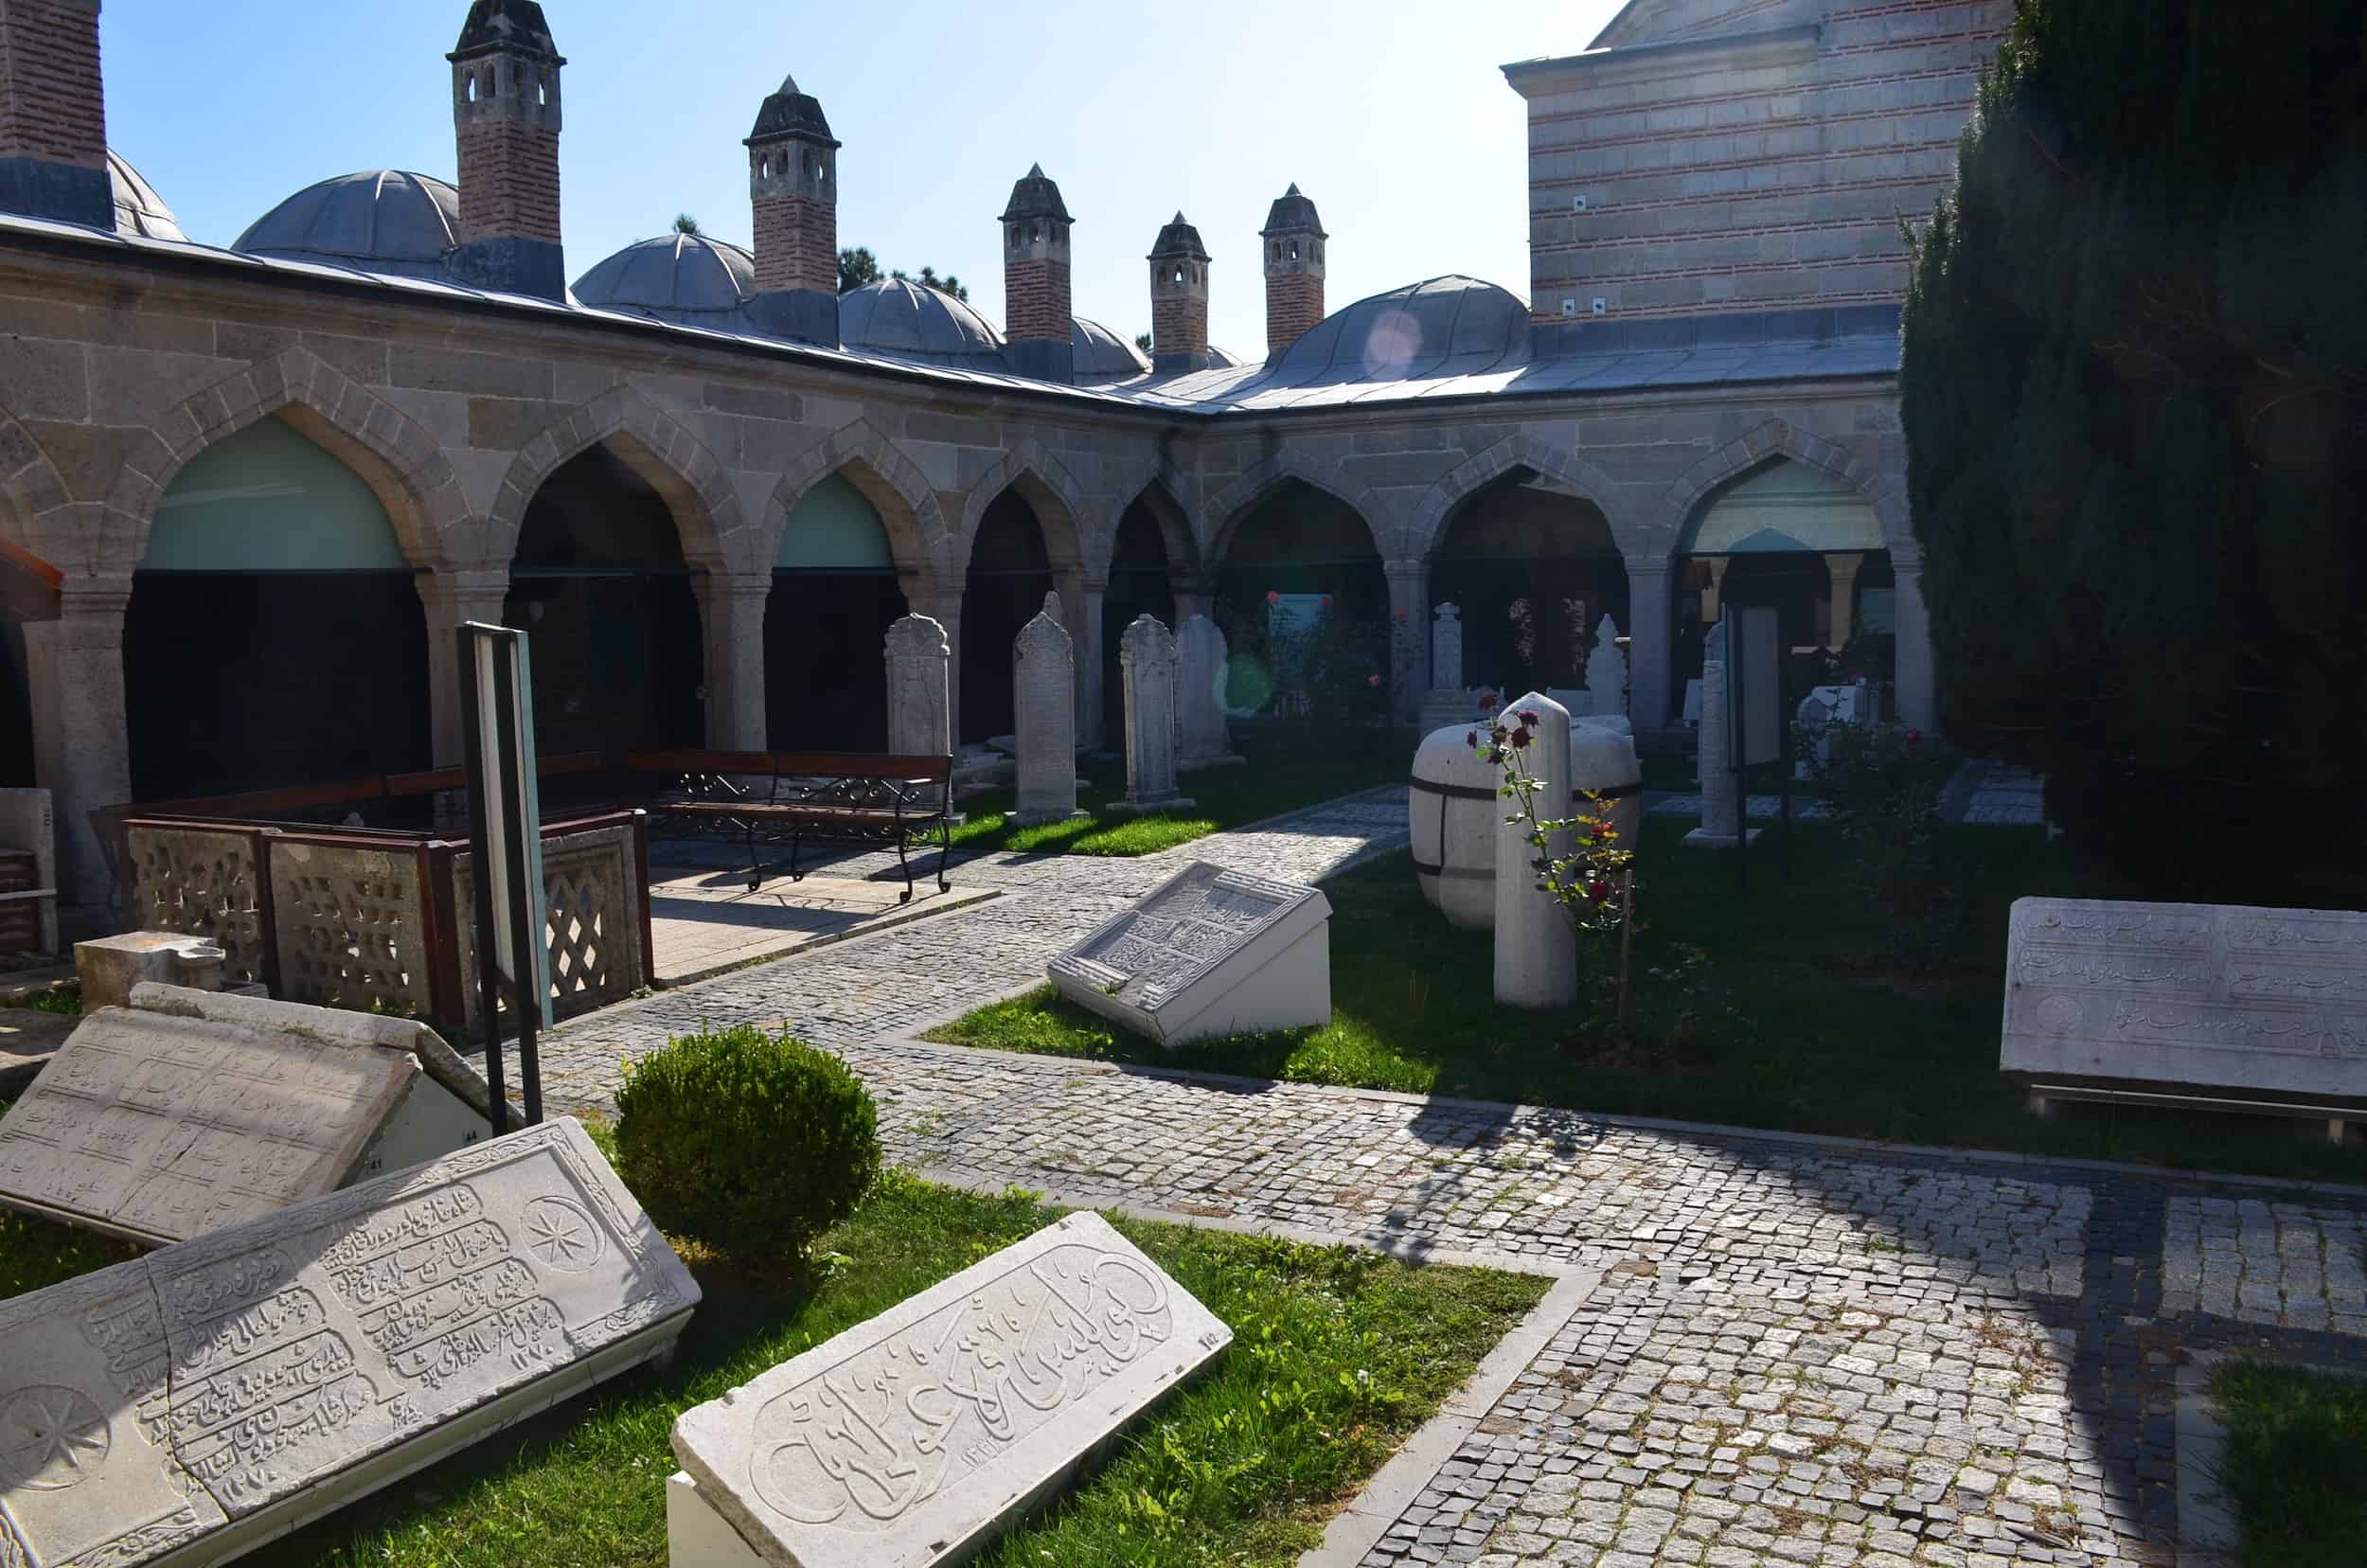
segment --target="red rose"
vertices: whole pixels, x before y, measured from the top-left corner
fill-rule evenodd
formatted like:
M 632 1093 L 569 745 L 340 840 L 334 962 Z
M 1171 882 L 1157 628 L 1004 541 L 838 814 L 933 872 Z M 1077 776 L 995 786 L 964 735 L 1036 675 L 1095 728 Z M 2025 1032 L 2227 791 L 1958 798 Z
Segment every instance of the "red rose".
M 1328 610 L 1332 605 L 1332 599 L 1329 595 L 1322 596 L 1319 601 L 1319 608 Z
M 1270 606 L 1278 604 L 1280 597 L 1278 591 L 1269 591 L 1265 597 Z
M 1484 706 L 1492 708 L 1497 701 L 1496 694 L 1491 691 L 1481 694 L 1480 703 Z
M 1398 609 L 1394 612 L 1394 618 L 1399 621 L 1402 621 L 1408 618 L 1408 613 L 1403 609 Z
M 1906 738 L 1909 744 L 1917 745 L 1921 743 L 1923 738 L 1920 729 L 1910 729 Z
M 1538 714 L 1533 711 L 1523 711 L 1519 716 L 1522 722 L 1525 725 L 1534 727 L 1539 725 L 1541 722 Z
M 1530 731 L 1524 727 L 1514 728 L 1510 738 L 1510 743 L 1516 749 L 1525 749 L 1531 741 Z
M 1612 827 L 1607 822 L 1596 822 L 1593 827 L 1592 832 L 1592 837 L 1598 842 L 1611 838 L 1612 831 Z
M 1467 744 L 1476 749 L 1478 742 L 1478 737 L 1476 729 L 1467 734 Z
M 1380 677 L 1379 673 L 1368 674 L 1366 683 L 1368 686 L 1377 687 L 1380 683 Z
M 1611 891 L 1608 882 L 1597 879 L 1586 883 L 1585 894 L 1592 902 L 1600 903 L 1606 900 Z

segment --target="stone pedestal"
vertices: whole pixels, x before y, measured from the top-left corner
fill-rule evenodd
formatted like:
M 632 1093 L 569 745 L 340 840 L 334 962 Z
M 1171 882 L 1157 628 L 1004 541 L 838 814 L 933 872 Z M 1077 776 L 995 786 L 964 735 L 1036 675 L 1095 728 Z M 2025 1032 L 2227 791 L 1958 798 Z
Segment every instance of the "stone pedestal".
M 770 574 L 709 575 L 697 580 L 697 592 L 704 633 L 705 730 L 708 744 L 716 749 L 753 751 L 768 750 L 763 624 L 773 579 Z
M 884 640 L 888 692 L 888 750 L 894 756 L 930 757 L 952 755 L 951 694 L 952 651 L 947 627 L 925 615 L 909 615 L 891 624 Z
M 1538 1008 L 1567 1007 L 1578 1000 L 1576 937 L 1568 914 L 1551 891 L 1539 887 L 1535 864 L 1539 852 L 1529 843 L 1524 825 L 1499 825 L 1496 841 L 1494 995 L 1499 1004 Z M 1522 724 L 1521 714 L 1533 713 L 1539 722 L 1526 726 L 1534 739 L 1525 749 L 1528 768 L 1539 783 L 1537 810 L 1544 818 L 1567 817 L 1572 791 L 1571 717 L 1565 707 L 1534 691 L 1508 705 L 1497 722 L 1508 731 Z M 1549 841 L 1547 854 L 1557 859 L 1570 850 L 1565 832 Z
M 1042 610 L 1023 627 L 1013 644 L 1013 684 L 1016 715 L 1017 806 L 1012 820 L 1022 826 L 1083 815 L 1077 803 L 1075 678 L 1071 638 L 1060 620 L 1060 603 L 1057 593 L 1047 593 Z
M 220 989 L 226 954 L 222 947 L 210 939 L 177 933 L 143 931 L 76 943 L 75 955 L 85 1013 L 128 1006 L 133 985 L 152 981 L 210 991 Z
M 1136 814 L 1187 808 L 1195 803 L 1182 795 L 1177 786 L 1177 653 L 1174 636 L 1163 623 L 1147 614 L 1137 617 L 1122 635 L 1120 656 L 1124 689 L 1128 788 L 1125 799 L 1107 808 L 1112 814 Z
M 1757 829 L 1744 829 L 1739 780 L 1731 770 L 1731 726 L 1726 682 L 1727 622 L 1722 620 L 1710 632 L 1700 684 L 1701 696 L 1700 721 L 1697 731 L 1697 765 L 1701 784 L 1703 806 L 1701 826 L 1687 834 L 1683 842 L 1692 846 L 1729 849 L 1743 846 L 1757 837 Z
M 1242 764 L 1245 759 L 1232 751 L 1223 701 L 1229 652 L 1223 633 L 1207 615 L 1196 614 L 1183 621 L 1177 635 L 1179 669 L 1179 770 L 1191 770 Z

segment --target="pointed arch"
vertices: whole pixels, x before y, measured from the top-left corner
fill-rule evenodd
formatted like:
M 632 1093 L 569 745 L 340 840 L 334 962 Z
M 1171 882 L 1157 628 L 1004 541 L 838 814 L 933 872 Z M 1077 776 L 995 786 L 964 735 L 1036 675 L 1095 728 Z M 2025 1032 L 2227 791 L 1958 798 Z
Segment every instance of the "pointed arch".
M 1904 490 L 1888 485 L 1878 470 L 1838 444 L 1801 431 L 1781 419 L 1771 419 L 1696 461 L 1670 486 L 1657 513 L 1675 530 L 1669 547 L 1681 547 L 1702 505 L 1720 486 L 1775 458 L 1788 458 L 1827 473 L 1856 490 L 1874 508 L 1888 540 L 1911 544 L 1912 526 Z
M 1516 468 L 1526 468 L 1555 480 L 1598 508 L 1609 524 L 1611 535 L 1623 553 L 1638 547 L 1641 536 L 1616 500 L 1617 491 L 1606 474 L 1575 453 L 1557 452 L 1525 433 L 1516 433 L 1467 460 L 1435 482 L 1423 496 L 1408 532 L 1406 557 L 1424 560 L 1436 553 L 1457 507 Z
M 939 500 L 917 464 L 868 419 L 857 418 L 812 447 L 785 470 L 774 489 L 758 529 L 756 560 L 767 568 L 777 556 L 788 518 L 813 487 L 834 473 L 845 478 L 880 514 L 899 573 L 911 579 L 942 570 L 951 542 Z
M 143 555 L 157 508 L 173 478 L 199 453 L 264 418 L 277 416 L 352 470 L 374 492 L 386 511 L 405 559 L 416 568 L 449 569 L 465 544 L 470 511 L 456 475 L 432 431 L 401 409 L 299 347 L 257 363 L 177 403 L 140 430 L 117 472 L 107 505 L 114 526 L 128 529 L 130 563 Z
M 602 443 L 658 491 L 672 514 L 686 562 L 712 572 L 768 570 L 769 561 L 736 561 L 756 531 L 744 528 L 739 500 L 718 457 L 693 431 L 632 386 L 618 384 L 552 422 L 521 448 L 501 483 L 488 525 L 487 560 L 505 563 L 514 552 L 526 509 L 543 485 L 563 463 Z
M 1242 521 L 1268 495 L 1286 481 L 1295 479 L 1336 499 L 1355 512 L 1372 538 L 1376 555 L 1384 558 L 1391 556 L 1383 542 L 1380 522 L 1386 512 L 1370 489 L 1337 477 L 1319 477 L 1309 466 L 1285 452 L 1270 455 L 1238 477 L 1202 508 L 1201 523 L 1212 531 L 1200 550 L 1200 561 L 1212 569 L 1222 561 Z
M 39 441 L 10 414 L 0 408 L 0 534 L 18 545 L 40 552 L 36 545 L 36 520 L 70 500 L 59 472 Z
M 1085 520 L 1090 515 L 1079 486 L 1065 465 L 1031 437 L 1014 444 L 969 490 L 950 562 L 955 579 L 967 572 L 978 529 L 988 507 L 1007 490 L 1017 488 L 1035 512 L 1055 573 L 1082 565 L 1087 558 L 1084 543 Z
M 1105 526 L 1089 539 L 1088 577 L 1106 580 L 1112 568 L 1121 523 L 1136 503 L 1143 503 L 1157 524 L 1171 572 L 1196 575 L 1201 569 L 1199 526 L 1182 500 L 1178 490 L 1161 471 L 1153 470 L 1130 475 L 1118 487 L 1118 503 Z

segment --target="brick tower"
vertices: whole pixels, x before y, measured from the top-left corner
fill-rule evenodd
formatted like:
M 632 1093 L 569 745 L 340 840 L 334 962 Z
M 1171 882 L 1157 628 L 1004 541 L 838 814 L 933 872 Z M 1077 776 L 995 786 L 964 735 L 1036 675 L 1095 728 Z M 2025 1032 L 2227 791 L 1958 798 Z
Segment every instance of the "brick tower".
M 1167 372 L 1206 368 L 1211 362 L 1208 347 L 1208 269 L 1210 258 L 1197 232 L 1180 212 L 1162 229 L 1148 257 L 1152 301 L 1154 370 Z
M 452 262 L 454 275 L 482 287 L 557 299 L 566 297 L 561 242 L 559 146 L 561 125 L 561 73 L 565 62 L 559 54 L 536 0 L 473 0 L 456 47 L 452 54 L 462 242 Z
M 112 229 L 116 219 L 106 155 L 104 98 L 99 62 L 98 25 L 99 0 L 0 0 L 0 210 Z
M 1071 235 L 1073 222 L 1056 183 L 1044 174 L 1039 163 L 1015 185 L 1001 222 L 1004 227 L 1006 360 L 1020 373 L 1066 383 L 1074 381 Z
M 792 78 L 785 78 L 779 89 L 766 98 L 747 140 L 754 226 L 756 295 L 749 309 L 765 330 L 785 336 L 836 346 L 838 342 L 837 303 L 836 152 L 839 148 L 817 98 L 801 92 Z
M 1267 337 L 1270 359 L 1280 353 L 1322 319 L 1325 313 L 1325 234 L 1314 204 L 1293 184 L 1272 205 L 1264 229 Z

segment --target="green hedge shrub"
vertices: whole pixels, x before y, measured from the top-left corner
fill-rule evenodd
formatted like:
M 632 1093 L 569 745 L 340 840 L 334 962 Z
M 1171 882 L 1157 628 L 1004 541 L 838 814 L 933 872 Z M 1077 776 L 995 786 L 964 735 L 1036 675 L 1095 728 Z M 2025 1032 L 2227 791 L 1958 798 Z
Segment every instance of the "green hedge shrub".
M 615 1136 L 620 1174 L 658 1227 L 747 1263 L 801 1260 L 815 1238 L 850 1213 L 880 1173 L 881 1150 L 874 1102 L 854 1075 L 836 1058 L 797 1040 L 745 1025 L 676 1039 L 628 1068 L 617 1100 Z

